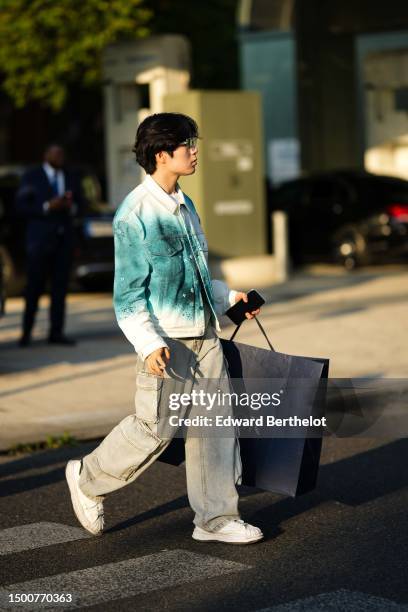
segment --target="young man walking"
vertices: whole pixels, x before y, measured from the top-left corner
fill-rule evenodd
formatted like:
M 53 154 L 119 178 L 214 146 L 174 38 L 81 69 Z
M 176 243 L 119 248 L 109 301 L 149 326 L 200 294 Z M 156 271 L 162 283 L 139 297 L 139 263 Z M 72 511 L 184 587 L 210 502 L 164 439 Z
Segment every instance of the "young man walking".
M 179 189 L 178 177 L 193 174 L 197 163 L 198 125 L 189 117 L 175 113 L 159 113 L 146 118 L 138 127 L 134 149 L 137 161 L 147 173 L 145 180 L 127 196 L 116 213 L 114 223 L 115 257 L 114 306 L 119 326 L 137 351 L 135 413 L 122 420 L 94 451 L 81 460 L 69 461 L 66 474 L 76 516 L 85 529 L 96 535 L 104 531 L 103 500 L 105 495 L 132 482 L 157 459 L 171 441 L 161 434 L 168 407 L 165 389 L 189 393 L 201 380 L 214 379 L 230 389 L 227 369 L 217 332 L 220 328 L 217 317 L 240 299 L 247 301 L 246 293 L 229 290 L 225 282 L 209 279 L 207 243 L 192 201 Z M 195 513 L 193 538 L 197 540 L 247 544 L 259 541 L 263 536 L 261 530 L 240 520 L 236 487 L 241 477 L 239 446 L 236 437 L 196 436 L 188 428 L 185 440 L 187 486 L 189 503 Z M 230 415 L 231 407 L 217 406 L 217 414 Z M 251 319 L 259 310 L 245 315 Z

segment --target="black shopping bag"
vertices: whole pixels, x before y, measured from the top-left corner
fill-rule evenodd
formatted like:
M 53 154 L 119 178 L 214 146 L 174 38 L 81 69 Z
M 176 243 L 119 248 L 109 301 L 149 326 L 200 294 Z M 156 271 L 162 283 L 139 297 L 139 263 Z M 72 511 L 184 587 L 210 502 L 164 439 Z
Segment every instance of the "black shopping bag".
M 292 401 L 299 415 L 306 416 L 322 415 L 324 408 L 324 386 L 321 382 L 327 380 L 329 363 L 328 359 L 287 355 L 274 350 L 261 324 L 255 316 L 256 322 L 264 335 L 271 350 L 262 349 L 233 341 L 240 326 L 236 328 L 230 340 L 220 339 L 228 365 L 230 376 L 233 382 L 240 381 L 244 387 L 246 380 L 261 379 L 280 379 L 288 383 L 288 392 L 292 394 Z M 312 490 L 316 485 L 322 442 L 321 437 L 271 438 L 262 437 L 240 438 L 240 444 L 243 473 L 242 484 L 292 496 L 297 496 Z M 175 438 L 161 456 L 160 460 L 178 466 L 184 459 L 184 439 Z M 297 388 L 290 388 L 290 380 L 308 380 L 309 402 L 303 402 L 302 395 Z
M 288 393 L 292 394 L 292 405 L 301 417 L 324 415 L 325 385 L 328 376 L 329 360 L 324 358 L 316 358 L 288 355 L 274 350 L 261 324 L 255 316 L 256 321 L 271 350 L 266 350 L 232 341 L 240 326 L 235 331 L 230 340 L 221 340 L 225 356 L 227 360 L 231 379 L 241 379 L 245 383 L 246 379 L 266 378 L 279 379 L 288 383 Z M 240 438 L 241 457 L 243 466 L 243 479 L 242 484 L 292 496 L 297 496 L 312 490 L 316 485 L 322 442 L 322 437 L 305 437 L 275 438 L 260 437 L 256 438 Z M 303 391 L 296 383 L 291 389 L 290 381 L 306 381 L 309 398 L 308 402 L 303 402 Z

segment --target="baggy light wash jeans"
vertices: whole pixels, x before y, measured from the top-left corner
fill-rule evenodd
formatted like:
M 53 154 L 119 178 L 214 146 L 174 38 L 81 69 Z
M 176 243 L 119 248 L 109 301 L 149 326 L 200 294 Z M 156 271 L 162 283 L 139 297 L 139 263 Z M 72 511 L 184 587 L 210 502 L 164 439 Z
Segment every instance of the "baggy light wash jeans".
M 111 431 L 97 448 L 83 459 L 79 484 L 82 491 L 89 497 L 103 496 L 132 482 L 155 461 L 170 443 L 170 438 L 162 439 L 158 434 L 158 424 L 165 412 L 164 402 L 159 390 L 163 383 L 162 379 L 147 372 L 143 360 L 138 355 L 136 367 L 136 393 L 135 397 L 136 413 L 125 418 Z M 195 513 L 194 524 L 211 531 L 216 531 L 230 520 L 239 518 L 236 484 L 240 484 L 242 471 L 238 440 L 234 435 L 227 437 L 197 437 L 190 435 L 188 429 L 185 438 L 186 472 L 189 503 Z M 218 379 L 225 388 L 231 389 L 227 368 L 220 341 L 210 321 L 203 337 L 177 339 L 165 337 L 170 350 L 170 360 L 164 373 L 165 385 L 178 392 L 190 393 L 199 379 Z M 232 413 L 231 406 L 217 406 L 217 413 L 227 416 Z

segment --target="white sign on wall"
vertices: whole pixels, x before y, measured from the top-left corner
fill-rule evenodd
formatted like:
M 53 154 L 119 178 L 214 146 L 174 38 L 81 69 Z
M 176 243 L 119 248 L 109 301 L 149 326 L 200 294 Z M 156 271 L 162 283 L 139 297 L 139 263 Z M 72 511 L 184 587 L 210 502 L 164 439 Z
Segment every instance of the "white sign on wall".
M 253 170 L 254 163 L 253 158 L 254 154 L 253 145 L 251 141 L 243 139 L 230 139 L 228 140 L 212 140 L 209 144 L 209 158 L 215 161 L 235 161 L 237 171 L 248 172 Z

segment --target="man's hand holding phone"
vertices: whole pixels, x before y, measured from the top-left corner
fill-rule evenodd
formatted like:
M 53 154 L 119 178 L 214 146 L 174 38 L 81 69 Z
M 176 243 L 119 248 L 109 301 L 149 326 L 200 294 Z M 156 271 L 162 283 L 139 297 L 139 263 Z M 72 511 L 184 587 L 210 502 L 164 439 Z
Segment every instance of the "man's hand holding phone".
M 72 191 L 67 191 L 61 196 L 57 196 L 49 200 L 49 211 L 56 211 L 69 210 L 72 205 Z
M 57 196 L 49 200 L 49 210 L 52 211 L 60 211 L 64 209 L 65 209 L 65 201 L 63 196 Z
M 170 352 L 168 347 L 162 347 L 155 350 L 147 357 L 145 361 L 148 372 L 155 375 L 163 377 L 164 376 L 163 372 L 167 364 L 170 359 Z
M 235 303 L 239 302 L 241 299 L 246 303 L 248 303 L 248 297 L 247 293 L 243 292 L 238 292 L 235 297 Z M 260 312 L 260 308 L 258 308 L 251 311 L 249 311 L 245 312 L 245 316 L 247 319 L 251 319 L 258 315 Z
M 235 297 L 235 304 L 224 313 L 237 325 L 239 325 L 246 319 L 252 319 L 260 313 L 260 308 L 265 302 L 264 298 L 255 290 L 252 290 L 247 293 L 243 292 L 238 292 Z

